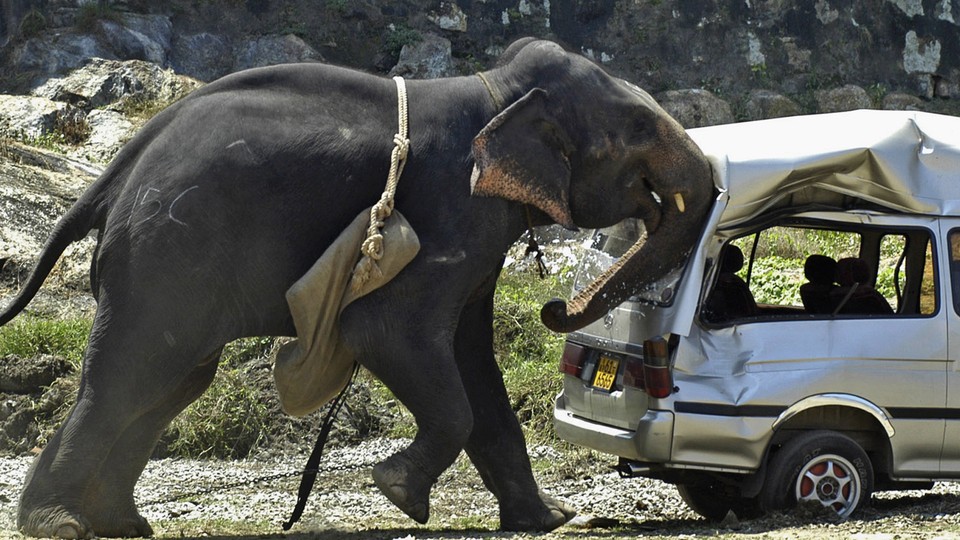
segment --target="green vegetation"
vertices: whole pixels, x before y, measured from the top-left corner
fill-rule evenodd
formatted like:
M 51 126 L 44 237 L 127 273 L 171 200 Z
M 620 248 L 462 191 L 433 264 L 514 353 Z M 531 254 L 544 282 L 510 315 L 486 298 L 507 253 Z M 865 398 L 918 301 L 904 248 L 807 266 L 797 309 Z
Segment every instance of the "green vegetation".
M 564 337 L 549 330 L 540 322 L 540 310 L 544 303 L 554 297 L 568 296 L 571 285 L 553 275 L 541 280 L 534 272 L 517 272 L 505 271 L 499 282 L 495 297 L 494 324 L 494 348 L 513 407 L 530 441 L 542 441 L 554 438 L 552 423 L 546 420 L 552 417 L 553 400 L 561 388 L 561 377 L 557 371 L 557 363 L 562 353 Z M 568 276 L 569 272 L 560 272 L 559 276 Z
M 19 35 L 24 39 L 29 39 L 38 35 L 47 28 L 47 22 L 46 18 L 40 10 L 34 7 L 24 15 L 19 26 Z
M 65 148 L 80 145 L 90 137 L 91 129 L 86 119 L 86 115 L 78 111 L 62 111 L 57 114 L 52 130 L 38 136 L 32 137 L 21 134 L 17 138 L 24 144 L 60 153 L 65 153 Z
M 539 309 L 551 297 L 567 295 L 569 288 L 564 279 L 552 277 L 542 280 L 532 271 L 507 271 L 502 279 L 495 298 L 495 350 L 513 405 L 531 442 L 546 441 L 554 438 L 550 418 L 553 400 L 560 388 L 561 378 L 555 368 L 562 349 L 563 336 L 550 332 L 539 322 Z M 275 397 L 263 398 L 263 386 L 255 384 L 255 371 L 264 367 L 275 344 L 273 337 L 239 339 L 225 347 L 217 376 L 209 389 L 174 421 L 161 440 L 162 453 L 178 457 L 243 458 L 263 442 L 275 417 Z M 52 320 L 33 317 L 22 317 L 0 329 L 0 356 L 12 354 L 29 357 L 40 353 L 64 356 L 74 367 L 79 368 L 91 326 L 89 319 Z M 344 428 L 355 431 L 358 436 L 382 435 L 411 438 L 416 430 L 412 415 L 401 406 L 386 388 L 363 369 L 347 402 L 348 424 Z M 79 382 L 79 369 L 74 369 L 72 375 L 55 383 L 65 403 L 49 420 L 42 421 L 41 433 L 49 434 L 61 423 L 73 401 Z
M 384 45 L 384 50 L 389 54 L 397 57 L 405 45 L 419 43 L 423 38 L 419 32 L 403 24 L 396 25 L 390 25 L 389 31 L 386 37 L 386 41 Z
M 256 388 L 249 383 L 248 367 L 228 368 L 219 371 L 213 384 L 202 396 L 175 419 L 163 437 L 164 442 L 169 440 L 166 450 L 174 456 L 234 459 L 246 457 L 258 444 L 269 423 L 269 408 Z
M 75 368 L 79 368 L 92 323 L 89 319 L 77 319 L 55 320 L 26 316 L 22 316 L 0 329 L 0 356 L 14 355 L 25 357 L 43 354 L 57 355 L 63 357 Z
M 75 26 L 80 30 L 84 32 L 90 32 L 95 30 L 97 22 L 102 20 L 118 22 L 121 16 L 119 11 L 107 0 L 98 0 L 84 3 L 80 6 L 76 17 Z

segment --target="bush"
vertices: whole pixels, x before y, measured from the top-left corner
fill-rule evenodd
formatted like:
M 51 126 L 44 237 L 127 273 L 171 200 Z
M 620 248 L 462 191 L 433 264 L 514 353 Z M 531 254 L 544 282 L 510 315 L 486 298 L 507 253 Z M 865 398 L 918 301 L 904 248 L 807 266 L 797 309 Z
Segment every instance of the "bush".
M 65 357 L 76 369 L 80 366 L 92 325 L 92 319 L 76 319 L 56 320 L 25 316 L 17 319 L 13 322 L 0 328 L 0 356 L 13 355 L 24 357 L 31 357 L 42 354 L 47 354 Z
M 221 369 L 209 389 L 174 420 L 163 437 L 167 452 L 178 457 L 236 459 L 246 457 L 260 441 L 263 433 L 267 430 L 269 411 L 257 389 L 248 383 L 249 376 L 246 368 Z

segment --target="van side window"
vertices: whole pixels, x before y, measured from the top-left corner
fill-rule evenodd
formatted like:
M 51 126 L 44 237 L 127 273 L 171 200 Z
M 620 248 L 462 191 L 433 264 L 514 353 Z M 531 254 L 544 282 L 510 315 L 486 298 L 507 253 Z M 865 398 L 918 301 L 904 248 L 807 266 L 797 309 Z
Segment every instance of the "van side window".
M 721 325 L 731 321 L 759 320 L 790 318 L 871 317 L 932 315 L 938 309 L 932 239 L 928 230 L 920 228 L 890 230 L 867 226 L 856 230 L 833 230 L 824 228 L 822 223 L 799 223 L 776 225 L 734 238 L 722 247 L 717 258 L 710 290 L 701 309 L 701 318 L 705 323 Z M 960 280 L 960 228 L 950 239 L 954 248 L 951 268 Z M 955 305 L 960 313 L 960 281 L 954 292 Z M 742 255 L 742 264 L 733 264 L 732 260 L 731 254 Z
M 950 254 L 950 277 L 953 300 L 955 310 L 960 314 L 960 229 L 955 229 L 949 232 Z

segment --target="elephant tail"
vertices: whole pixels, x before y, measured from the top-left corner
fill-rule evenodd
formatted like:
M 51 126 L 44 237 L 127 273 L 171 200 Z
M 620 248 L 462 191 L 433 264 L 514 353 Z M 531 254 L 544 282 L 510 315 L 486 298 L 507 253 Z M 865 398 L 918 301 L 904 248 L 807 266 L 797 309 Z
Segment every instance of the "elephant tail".
M 122 177 L 120 163 L 115 162 L 88 188 L 58 222 L 46 242 L 30 275 L 17 294 L 0 312 L 0 326 L 5 325 L 22 312 L 35 296 L 63 253 L 70 244 L 84 238 L 93 228 L 102 228 L 112 194 L 115 190 L 110 188 L 117 184 L 118 177 Z

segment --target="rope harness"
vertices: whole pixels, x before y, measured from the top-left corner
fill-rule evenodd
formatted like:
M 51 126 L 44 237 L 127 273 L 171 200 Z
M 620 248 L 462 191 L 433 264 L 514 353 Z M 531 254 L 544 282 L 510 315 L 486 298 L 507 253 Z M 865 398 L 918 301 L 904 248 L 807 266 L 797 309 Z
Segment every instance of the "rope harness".
M 398 76 L 393 79 L 397 85 L 398 103 L 398 132 L 393 136 L 394 145 L 386 187 L 378 202 L 371 207 L 370 218 L 366 238 L 361 246 L 361 257 L 355 268 L 351 282 L 354 291 L 358 292 L 369 279 L 383 277 L 377 262 L 382 259 L 384 251 L 384 238 L 381 231 L 385 225 L 385 221 L 393 212 L 395 195 L 398 182 L 406 161 L 409 148 L 407 97 L 404 79 Z M 300 519 L 316 479 L 322 454 L 334 421 L 344 402 L 344 398 L 359 368 L 356 362 L 348 383 L 332 402 L 322 423 L 322 427 L 312 452 L 303 471 L 296 506 L 289 520 L 283 524 L 283 530 L 287 531 Z
M 527 233 L 528 239 L 525 253 L 525 257 L 534 254 L 535 258 L 537 273 L 541 279 L 545 279 L 548 272 L 547 266 L 544 261 L 544 252 L 540 247 L 536 239 L 531 212 L 529 205 L 524 205 L 525 213 L 527 224 Z M 480 80 L 486 89 L 493 102 L 498 114 L 505 109 L 505 100 L 483 72 L 477 72 L 476 75 Z
M 393 212 L 395 194 L 398 182 L 406 161 L 409 148 L 407 98 L 404 79 L 398 76 L 393 79 L 396 83 L 398 96 L 398 132 L 393 136 L 394 146 L 391 155 L 391 162 L 386 187 L 379 200 L 371 209 L 370 221 L 366 238 L 361 247 L 362 257 L 355 267 L 352 283 L 353 291 L 358 291 L 371 277 L 381 275 L 377 262 L 383 257 L 383 236 L 381 232 L 386 220 Z

